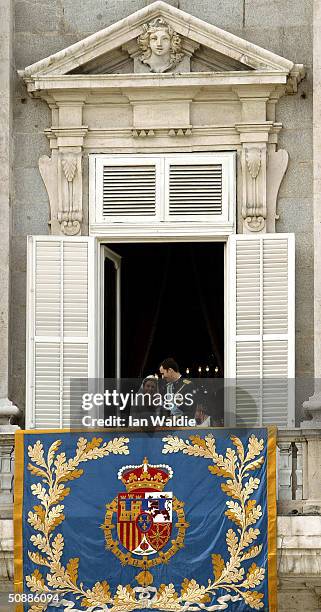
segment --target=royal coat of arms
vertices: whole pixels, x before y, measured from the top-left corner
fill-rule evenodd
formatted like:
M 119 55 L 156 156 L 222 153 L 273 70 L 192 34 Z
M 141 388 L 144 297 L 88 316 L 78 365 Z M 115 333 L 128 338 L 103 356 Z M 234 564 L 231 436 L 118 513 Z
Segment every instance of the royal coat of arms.
M 126 491 L 120 492 L 112 502 L 106 506 L 107 510 L 103 527 L 105 534 L 107 547 L 119 558 L 122 563 L 132 565 L 146 569 L 168 560 L 174 554 L 184 545 L 185 531 L 189 524 L 185 521 L 184 503 L 179 501 L 171 491 L 163 490 L 173 475 L 172 467 L 164 464 L 150 465 L 146 457 L 141 464 L 122 467 L 118 473 L 118 478 L 125 485 Z M 171 539 L 173 527 L 176 531 L 176 538 Z M 115 526 L 115 514 L 118 520 Z

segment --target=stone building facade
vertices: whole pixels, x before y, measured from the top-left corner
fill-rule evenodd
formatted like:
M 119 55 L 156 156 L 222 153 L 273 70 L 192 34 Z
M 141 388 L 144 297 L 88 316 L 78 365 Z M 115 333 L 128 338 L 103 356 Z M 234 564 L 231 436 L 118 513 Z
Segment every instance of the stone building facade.
M 26 377 L 26 324 L 32 304 L 27 305 L 27 236 L 89 236 L 99 242 L 148 241 L 157 235 L 145 224 L 110 230 L 93 210 L 92 192 L 97 176 L 90 160 L 95 156 L 97 169 L 100 156 L 156 156 L 216 153 L 234 154 L 238 180 L 235 185 L 235 210 L 231 193 L 225 217 L 206 226 L 185 220 L 185 234 L 166 223 L 153 229 L 162 240 L 231 239 L 236 234 L 263 241 L 268 235 L 295 234 L 295 364 L 289 365 L 290 344 L 285 367 L 289 376 L 321 379 L 320 224 L 320 163 L 319 159 L 321 38 L 320 34 L 321 6 L 320 0 L 289 0 L 268 2 L 264 0 L 206 1 L 177 0 L 153 3 L 146 0 L 101 1 L 35 0 L 31 2 L 3 0 L 1 5 L 0 50 L 2 59 L 1 80 L 1 221 L 0 266 L 3 291 L 0 297 L 1 324 L 0 393 L 2 484 L 0 495 L 0 528 L 3 556 L 1 575 L 4 586 L 12 577 L 12 442 L 15 423 L 23 427 L 26 401 L 30 394 Z M 279 547 L 280 609 L 318 611 L 320 590 L 321 508 L 320 487 L 321 447 L 319 384 L 305 405 L 305 414 L 296 406 L 296 414 L 279 433 Z M 160 18 L 179 34 L 180 43 L 166 65 L 145 63 L 138 41 L 143 26 Z M 29 415 L 26 424 L 34 426 Z

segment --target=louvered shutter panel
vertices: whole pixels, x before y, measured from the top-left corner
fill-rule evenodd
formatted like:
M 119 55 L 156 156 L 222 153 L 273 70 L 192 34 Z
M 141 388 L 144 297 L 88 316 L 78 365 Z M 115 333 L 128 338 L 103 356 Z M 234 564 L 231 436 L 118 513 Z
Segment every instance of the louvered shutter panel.
M 67 428 L 75 424 L 74 418 L 79 409 L 79 402 L 75 396 L 71 403 L 70 390 L 70 381 L 74 378 L 86 378 L 95 376 L 95 330 L 94 315 L 95 289 L 94 285 L 95 238 L 39 237 L 31 236 L 28 241 L 28 269 L 27 342 L 27 428 Z
M 133 165 L 129 166 L 104 166 L 103 183 L 103 217 L 110 217 L 151 216 L 155 216 L 156 212 L 156 171 L 155 166 L 150 165 L 138 166 Z
M 178 164 L 172 163 L 169 167 L 169 218 L 178 217 L 201 217 L 218 216 L 222 215 L 222 164 Z
M 295 421 L 293 390 L 295 371 L 294 341 L 295 335 L 294 306 L 295 299 L 294 284 L 294 235 L 282 234 L 268 234 L 260 236 L 242 235 L 230 236 L 228 248 L 228 332 L 227 371 L 228 384 L 233 387 L 236 382 L 234 393 L 234 424 L 239 425 L 263 425 L 274 424 L 280 427 L 293 426 Z M 226 407 L 227 412 L 232 408 Z
M 118 156 L 96 155 L 90 157 L 90 182 L 91 186 L 90 205 L 90 216 L 91 228 L 98 224 L 102 230 L 105 224 L 148 224 L 161 225 L 180 224 L 184 222 L 194 223 L 233 224 L 234 220 L 235 188 L 235 154 L 231 152 L 211 153 L 163 154 L 132 156 Z
M 189 154 L 170 156 L 165 157 L 165 192 L 166 196 L 165 213 L 166 221 L 180 221 L 219 222 L 228 219 L 230 205 L 233 199 L 235 171 L 234 166 L 234 155 L 230 153 L 224 154 Z
M 156 158 L 137 157 L 99 156 L 95 161 L 96 183 L 96 204 L 98 218 L 103 222 L 115 223 L 126 222 L 136 223 L 144 221 L 149 222 L 154 221 L 159 217 L 161 172 L 160 171 L 160 160 Z

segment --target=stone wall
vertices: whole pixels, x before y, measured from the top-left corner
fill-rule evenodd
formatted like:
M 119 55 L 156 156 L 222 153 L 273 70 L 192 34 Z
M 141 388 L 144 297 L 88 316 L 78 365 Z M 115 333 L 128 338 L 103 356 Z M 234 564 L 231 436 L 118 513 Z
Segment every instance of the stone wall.
M 290 156 L 289 168 L 280 190 L 278 231 L 297 233 L 297 375 L 313 375 L 313 268 L 312 193 L 312 0 L 201 0 L 197 3 L 192 0 L 174 0 L 168 3 L 298 63 L 304 63 L 307 69 L 307 77 L 300 85 L 298 93 L 281 99 L 277 108 L 277 120 L 283 122 L 284 128 L 280 135 L 279 146 L 286 149 Z M 14 115 L 14 183 L 12 241 L 12 284 L 11 399 L 23 408 L 25 392 L 25 304 L 26 282 L 26 235 L 31 234 L 47 234 L 48 200 L 38 169 L 39 155 L 49 154 L 49 147 L 43 131 L 50 123 L 49 110 L 45 103 L 29 98 L 22 82 L 17 77 L 15 84 Z M 80 0 L 22 0 L 15 2 L 15 28 L 14 55 L 16 68 L 19 69 L 63 48 L 149 4 L 148 0 L 89 0 L 85 3 Z

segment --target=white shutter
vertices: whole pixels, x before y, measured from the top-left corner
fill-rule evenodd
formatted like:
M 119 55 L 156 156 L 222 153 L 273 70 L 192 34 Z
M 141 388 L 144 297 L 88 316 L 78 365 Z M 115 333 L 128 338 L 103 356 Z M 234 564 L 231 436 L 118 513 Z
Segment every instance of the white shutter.
M 134 223 L 149 222 L 159 218 L 161 200 L 160 196 L 161 182 L 160 162 L 159 158 L 149 157 L 98 156 L 95 161 L 96 192 L 95 196 L 96 206 L 96 215 L 101 221 L 109 223 L 129 222 Z
M 249 235 L 234 235 L 229 238 L 228 249 L 228 275 L 227 300 L 228 304 L 227 327 L 227 357 L 226 369 L 227 383 L 231 389 L 236 385 L 236 390 L 228 397 L 234 397 L 233 416 L 227 419 L 233 424 L 250 426 L 274 424 L 280 427 L 294 426 L 295 422 L 293 390 L 295 371 L 295 328 L 294 305 L 295 301 L 294 278 L 295 253 L 294 248 L 294 235 L 282 234 L 266 234 L 261 236 Z M 226 405 L 226 414 L 231 410 L 231 406 Z
M 235 173 L 234 168 L 234 157 L 233 154 L 190 154 L 170 156 L 165 157 L 165 217 L 167 221 L 190 221 L 211 222 L 227 220 L 230 200 L 233 198 Z
M 186 165 L 173 163 L 169 166 L 169 216 L 193 216 L 222 215 L 222 164 L 212 164 Z
M 111 166 L 104 166 L 103 175 L 103 217 L 109 217 L 148 216 L 155 216 L 156 212 L 156 170 L 155 165 L 147 165 Z
M 90 181 L 91 185 L 90 208 L 91 229 L 98 223 L 100 228 L 107 223 L 109 228 L 114 224 L 147 224 L 161 225 L 187 222 L 205 224 L 234 224 L 235 183 L 235 154 L 232 152 L 218 153 L 156 154 L 151 156 L 144 154 L 138 156 L 100 155 L 90 156 Z
M 70 382 L 72 378 L 95 378 L 95 317 L 94 313 L 95 293 L 95 238 L 87 238 L 31 236 L 28 240 L 27 364 L 27 390 L 26 427 L 41 429 L 70 427 L 72 414 L 79 410 L 79 401 L 70 402 Z

